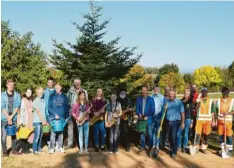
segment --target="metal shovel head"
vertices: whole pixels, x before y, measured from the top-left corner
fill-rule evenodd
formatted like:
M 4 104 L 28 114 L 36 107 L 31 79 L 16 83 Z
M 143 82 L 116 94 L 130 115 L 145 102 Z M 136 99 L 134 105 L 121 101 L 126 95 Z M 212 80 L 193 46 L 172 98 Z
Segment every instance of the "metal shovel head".
M 225 145 L 222 149 L 222 155 L 221 153 L 222 157 L 223 158 L 230 158 L 230 154 L 231 155 L 228 147 L 226 146 Z
M 199 148 L 195 145 L 191 145 L 189 146 L 190 154 L 190 155 L 194 156 L 197 152 L 198 154 Z

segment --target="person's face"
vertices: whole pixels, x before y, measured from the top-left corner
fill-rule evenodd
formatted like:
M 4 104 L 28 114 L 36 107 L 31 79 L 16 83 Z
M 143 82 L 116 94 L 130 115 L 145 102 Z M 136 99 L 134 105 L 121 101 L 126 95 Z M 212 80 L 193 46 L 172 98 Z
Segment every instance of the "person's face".
M 42 98 L 44 91 L 43 89 L 39 90 L 37 92 L 38 97 Z
M 25 93 L 28 98 L 32 96 L 32 90 L 31 89 L 27 89 L 26 93 Z
M 7 90 L 12 91 L 10 92 L 14 91 L 14 82 L 8 82 L 6 86 L 7 86 Z
M 86 100 L 85 99 L 85 94 L 83 93 L 79 95 L 79 99 L 82 101 Z
M 174 100 L 175 98 L 175 92 L 174 91 L 170 91 L 169 94 L 169 98 L 170 100 Z
M 120 96 L 121 99 L 124 99 L 126 96 L 126 92 L 125 91 L 121 91 L 119 96 Z
M 143 87 L 142 90 L 142 94 L 143 96 L 147 96 L 148 94 L 148 89 L 145 87 Z
M 56 93 L 61 93 L 62 87 L 60 85 L 56 85 L 55 87 Z
M 53 88 L 54 86 L 54 81 L 52 80 L 48 80 L 47 83 L 48 88 Z
M 169 96 L 170 89 L 169 88 L 165 88 L 165 95 L 168 96 Z
M 229 95 L 229 90 L 226 90 L 222 92 L 223 97 L 228 97 Z
M 103 93 L 102 89 L 98 89 L 97 92 L 98 97 L 101 97 Z
M 202 90 L 201 94 L 202 92 L 202 97 L 207 97 L 208 91 L 206 90 Z
M 193 85 L 191 89 L 192 92 L 195 92 L 196 90 L 196 86 Z
M 81 85 L 81 81 L 77 79 L 78 80 L 74 80 L 74 84 L 73 82 L 75 88 L 78 89 L 79 89 Z
M 185 91 L 184 96 L 186 99 L 189 99 L 190 96 L 190 92 L 189 91 Z
M 112 102 L 116 102 L 117 96 L 114 94 L 112 94 L 111 97 Z
M 160 88 L 159 87 L 155 87 L 154 90 L 154 94 L 159 94 L 160 90 Z

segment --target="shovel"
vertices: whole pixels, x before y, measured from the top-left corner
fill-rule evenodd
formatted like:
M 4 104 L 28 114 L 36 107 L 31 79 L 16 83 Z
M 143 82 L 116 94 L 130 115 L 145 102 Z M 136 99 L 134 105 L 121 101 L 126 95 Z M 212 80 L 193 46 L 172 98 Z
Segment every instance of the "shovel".
M 222 158 L 230 158 L 231 154 L 230 153 L 229 148 L 226 143 L 226 122 L 225 118 L 226 120 L 226 115 L 224 115 L 224 145 L 220 147 L 222 148 L 221 152 Z
M 197 138 L 197 134 L 195 132 L 194 143 L 192 146 L 191 144 L 189 148 L 190 154 L 190 155 L 194 156 L 197 152 L 198 154 L 199 149 L 198 145 L 195 144 L 195 142 Z

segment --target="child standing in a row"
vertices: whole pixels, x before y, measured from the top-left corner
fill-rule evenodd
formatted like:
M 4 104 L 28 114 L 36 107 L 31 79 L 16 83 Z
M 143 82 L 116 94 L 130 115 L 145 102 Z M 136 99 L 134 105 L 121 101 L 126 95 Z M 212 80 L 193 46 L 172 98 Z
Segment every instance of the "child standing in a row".
M 69 109 L 67 96 L 63 93 L 62 92 L 62 87 L 58 82 L 55 86 L 56 93 L 52 94 L 49 99 L 49 119 L 50 121 L 54 119 L 58 120 L 61 119 L 65 119 L 69 118 Z M 56 134 L 58 137 L 58 150 L 62 153 L 64 153 L 63 144 L 63 132 L 54 132 L 52 128 L 51 132 L 50 141 L 50 150 L 49 152 L 50 154 L 54 153 Z

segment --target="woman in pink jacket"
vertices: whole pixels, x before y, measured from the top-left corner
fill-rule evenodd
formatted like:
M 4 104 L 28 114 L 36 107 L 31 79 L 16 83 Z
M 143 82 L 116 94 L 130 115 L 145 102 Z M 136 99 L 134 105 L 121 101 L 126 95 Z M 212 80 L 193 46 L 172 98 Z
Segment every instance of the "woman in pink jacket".
M 72 115 L 76 120 L 78 131 L 79 137 L 79 143 L 80 149 L 79 154 L 83 154 L 83 138 L 84 140 L 85 154 L 89 154 L 88 149 L 89 131 L 89 118 L 90 108 L 91 108 L 88 101 L 87 100 L 86 96 L 84 91 L 83 90 L 78 93 L 78 98 L 76 102 L 76 103 L 73 104 L 72 109 Z M 86 113 L 84 122 L 81 121 L 81 119 L 85 113 Z M 83 137 L 84 134 L 84 139 Z

